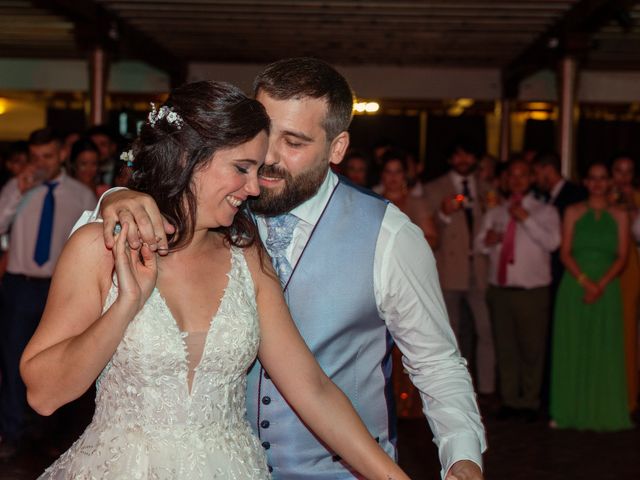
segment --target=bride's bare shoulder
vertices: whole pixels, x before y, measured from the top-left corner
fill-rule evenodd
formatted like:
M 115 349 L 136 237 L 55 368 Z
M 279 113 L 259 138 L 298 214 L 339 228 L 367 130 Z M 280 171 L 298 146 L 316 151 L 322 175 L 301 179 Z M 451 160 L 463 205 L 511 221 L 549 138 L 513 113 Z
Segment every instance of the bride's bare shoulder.
M 258 288 L 266 281 L 272 282 L 274 281 L 278 282 L 277 276 L 273 268 L 269 254 L 261 243 L 255 242 L 254 244 L 242 249 L 245 258 L 249 269 L 252 275 L 254 282 Z
M 96 278 L 108 278 L 110 279 L 114 264 L 112 252 L 104 245 L 103 227 L 101 223 L 96 222 L 85 225 L 75 231 L 67 241 L 59 258 L 56 268 L 56 272 L 69 272 L 82 277 L 88 278 L 93 275 Z

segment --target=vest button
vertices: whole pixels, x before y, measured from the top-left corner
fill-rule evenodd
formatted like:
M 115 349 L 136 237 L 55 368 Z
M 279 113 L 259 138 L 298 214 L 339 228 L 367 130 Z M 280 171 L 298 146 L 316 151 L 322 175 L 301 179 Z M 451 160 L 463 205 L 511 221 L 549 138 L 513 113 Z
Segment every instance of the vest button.
M 269 405 L 271 402 L 271 398 L 268 396 L 264 396 L 262 399 L 262 403 L 265 405 Z
M 267 420 L 263 420 L 260 425 L 261 425 L 261 427 L 265 429 L 269 428 L 270 424 L 271 423 Z
M 263 448 L 266 450 L 268 450 L 270 447 L 270 443 L 266 441 L 262 443 Z
M 273 471 L 273 467 L 270 465 L 268 465 L 268 469 L 269 473 L 272 473 Z

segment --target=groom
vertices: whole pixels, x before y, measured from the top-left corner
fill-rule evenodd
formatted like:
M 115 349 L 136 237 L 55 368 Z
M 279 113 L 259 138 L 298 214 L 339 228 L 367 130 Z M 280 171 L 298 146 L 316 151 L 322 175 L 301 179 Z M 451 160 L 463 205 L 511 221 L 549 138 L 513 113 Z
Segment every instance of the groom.
M 402 352 L 405 368 L 421 393 L 424 409 L 438 446 L 443 476 L 448 480 L 481 480 L 481 452 L 486 448 L 484 434 L 466 364 L 460 356 L 446 316 L 433 256 L 422 234 L 399 209 L 377 197 L 359 190 L 331 172 L 328 165 L 340 163 L 348 146 L 353 97 L 348 83 L 335 69 L 318 59 L 300 58 L 274 62 L 258 75 L 254 84 L 256 98 L 264 105 L 272 121 L 268 155 L 260 173 L 261 195 L 251 203 L 262 238 L 276 266 L 294 321 L 322 368 L 347 395 L 372 434 L 391 457 L 395 455 L 395 419 L 390 378 L 391 370 L 390 351 L 394 340 Z M 250 372 L 247 396 L 248 418 L 263 443 L 274 479 L 354 479 L 346 465 L 314 437 L 281 396 L 259 363 Z M 165 225 L 150 197 L 131 191 L 118 191 L 104 198 L 102 210 L 108 240 L 116 221 L 137 223 L 141 239 L 166 254 Z M 131 235 L 128 242 L 137 248 L 138 238 Z

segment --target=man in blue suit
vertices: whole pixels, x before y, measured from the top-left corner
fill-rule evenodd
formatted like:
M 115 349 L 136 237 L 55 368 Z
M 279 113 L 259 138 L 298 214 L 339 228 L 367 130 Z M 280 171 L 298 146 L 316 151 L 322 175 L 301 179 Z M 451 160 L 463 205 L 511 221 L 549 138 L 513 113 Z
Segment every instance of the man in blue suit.
M 349 398 L 372 434 L 390 455 L 395 457 L 395 422 L 390 378 L 391 368 L 390 351 L 394 340 L 403 354 L 403 364 L 421 394 L 424 410 L 438 446 L 443 478 L 450 480 L 481 480 L 481 453 L 487 448 L 469 373 L 459 353 L 446 315 L 433 256 L 420 230 L 393 205 L 350 184 L 330 171 L 330 164 L 339 164 L 348 146 L 353 97 L 348 83 L 335 69 L 318 59 L 298 58 L 273 63 L 257 76 L 254 86 L 256 97 L 265 107 L 272 121 L 268 154 L 260 174 L 261 195 L 252 204 L 262 238 L 278 272 L 294 320 L 322 368 Z M 287 404 L 259 363 L 250 372 L 247 396 L 248 418 L 263 442 L 274 479 L 354 479 L 348 466 L 316 439 Z M 108 230 L 116 221 L 137 222 L 138 230 L 128 240 L 135 249 L 139 237 L 161 253 L 167 252 L 163 222 L 154 203 L 137 192 L 123 191 L 108 195 L 101 210 Z

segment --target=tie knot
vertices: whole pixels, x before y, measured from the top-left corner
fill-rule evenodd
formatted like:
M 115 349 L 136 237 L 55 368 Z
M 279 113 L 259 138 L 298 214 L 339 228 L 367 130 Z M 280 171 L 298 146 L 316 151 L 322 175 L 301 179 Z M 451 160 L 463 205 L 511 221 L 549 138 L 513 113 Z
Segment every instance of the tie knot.
M 293 232 L 300 218 L 288 213 L 272 217 L 266 217 L 266 221 L 268 232 L 266 243 L 267 248 L 272 256 L 282 255 L 291 242 L 293 236 Z
M 47 181 L 43 183 L 49 190 L 50 191 L 54 190 L 59 184 L 59 182 L 53 181 Z

